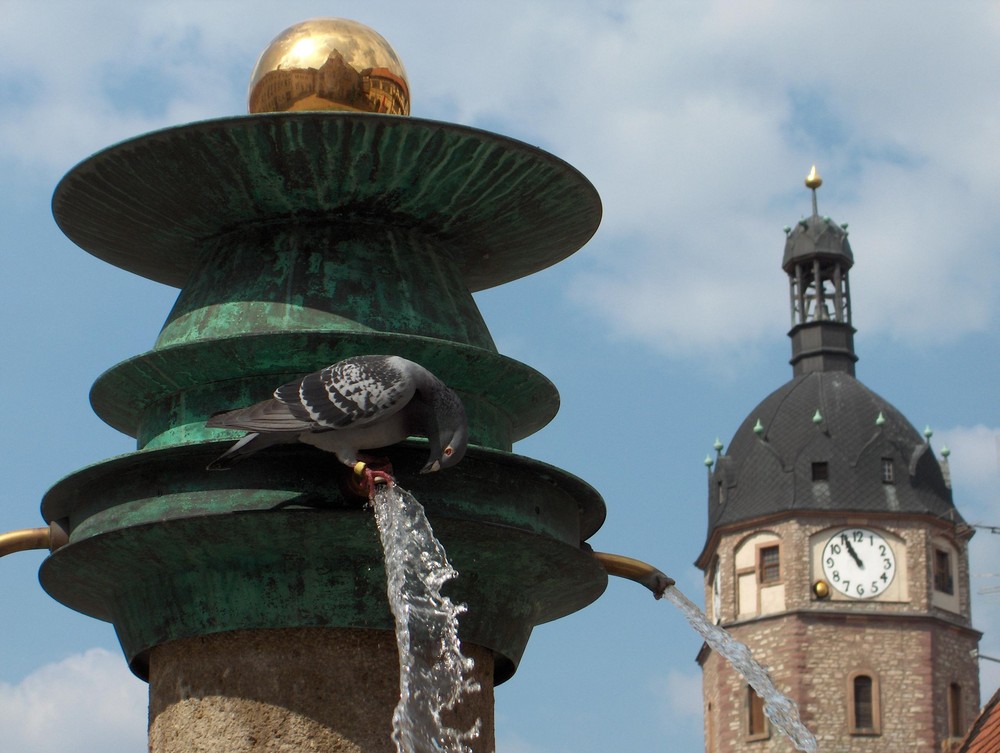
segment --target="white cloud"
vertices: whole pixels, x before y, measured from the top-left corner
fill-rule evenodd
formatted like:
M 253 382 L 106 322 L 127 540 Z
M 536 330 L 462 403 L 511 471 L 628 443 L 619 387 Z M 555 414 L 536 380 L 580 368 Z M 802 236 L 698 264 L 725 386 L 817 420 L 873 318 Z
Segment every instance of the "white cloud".
M 999 12 L 990 4 L 924 6 L 920 14 L 904 13 L 893 3 L 842 9 L 774 1 L 746 10 L 721 2 L 679 5 L 645 1 L 572 5 L 554 0 L 542 3 L 481 4 L 432 2 L 418 23 L 404 23 L 399 9 L 347 5 L 337 11 L 375 25 L 401 50 L 412 79 L 415 114 L 477 125 L 540 144 L 580 168 L 601 192 L 606 211 L 603 227 L 563 285 L 566 294 L 616 338 L 638 341 L 675 357 L 752 350 L 786 323 L 781 227 L 809 211 L 809 199 L 800 180 L 815 161 L 828 181 L 821 193 L 821 210 L 851 223 L 858 265 L 852 275 L 856 324 L 870 333 L 888 332 L 905 342 L 943 341 L 995 326 L 1000 273 L 992 242 L 1000 231 L 993 207 L 1000 156 L 993 147 L 1000 104 L 980 94 L 990 90 Z M 248 15 L 239 3 L 51 3 L 44 34 L 21 33 L 38 25 L 36 3 L 12 2 L 0 34 L 0 71 L 24 84 L 0 111 L 0 158 L 45 168 L 44 181 L 98 148 L 161 126 L 243 111 L 244 83 L 258 52 L 282 27 L 322 9 L 309 1 L 282 12 L 262 2 Z M 231 24 L 234 11 L 245 23 Z
M 821 210 L 851 222 L 858 264 L 852 276 L 857 324 L 870 333 L 887 332 L 909 344 L 948 341 L 964 333 L 984 331 L 995 323 L 999 269 L 991 243 L 1000 227 L 991 210 L 998 158 L 992 145 L 1000 108 L 978 95 L 991 86 L 986 60 L 995 59 L 996 9 L 983 3 L 965 7 L 962 13 L 900 14 L 897 7 L 857 7 L 853 13 L 773 2 L 745 14 L 725 3 L 682 6 L 635 2 L 623 4 L 613 19 L 597 11 L 557 24 L 558 5 L 545 4 L 496 39 L 477 39 L 479 56 L 505 60 L 490 71 L 471 66 L 437 85 L 462 91 L 459 116 L 539 141 L 582 169 L 602 193 L 606 219 L 569 288 L 573 300 L 605 323 L 618 338 L 639 340 L 673 356 L 719 352 L 769 339 L 785 314 L 780 227 L 810 210 L 801 180 L 813 160 L 828 180 L 821 194 Z
M 39 668 L 15 685 L 0 683 L 0 727 L 4 741 L 4 749 L 21 753 L 103 753 L 107 751 L 139 751 L 147 748 L 146 726 L 148 703 L 147 686 L 130 673 L 123 658 L 102 649 L 95 648 Z

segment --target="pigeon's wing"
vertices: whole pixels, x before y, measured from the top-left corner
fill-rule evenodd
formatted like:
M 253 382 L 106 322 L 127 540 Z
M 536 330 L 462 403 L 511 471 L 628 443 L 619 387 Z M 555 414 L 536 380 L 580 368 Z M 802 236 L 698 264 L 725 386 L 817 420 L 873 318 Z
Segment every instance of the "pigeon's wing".
M 334 429 L 357 428 L 377 423 L 398 412 L 413 398 L 417 386 L 408 361 L 394 356 L 362 356 L 345 360 L 278 388 L 274 393 L 277 401 L 287 406 L 290 413 L 301 418 L 303 410 L 313 429 Z
M 244 408 L 215 414 L 206 421 L 206 426 L 214 428 L 226 428 L 265 433 L 276 432 L 298 432 L 307 431 L 316 427 L 306 410 L 300 406 L 290 406 L 274 398 Z

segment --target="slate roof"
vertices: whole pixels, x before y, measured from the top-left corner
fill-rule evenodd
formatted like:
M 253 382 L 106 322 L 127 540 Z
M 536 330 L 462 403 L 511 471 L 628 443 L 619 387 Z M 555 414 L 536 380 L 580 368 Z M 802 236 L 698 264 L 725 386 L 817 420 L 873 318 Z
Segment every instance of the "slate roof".
M 854 263 L 853 253 L 847 238 L 847 231 L 829 218 L 814 215 L 797 223 L 790 231 L 786 240 L 782 266 L 785 271 L 791 273 L 797 261 L 810 260 L 816 257 L 823 259 L 839 259 L 843 264 L 845 269 L 849 269 Z
M 925 439 L 895 407 L 844 371 L 812 372 L 793 378 L 766 398 L 745 418 L 724 455 L 720 456 L 710 476 L 708 536 L 718 527 L 776 513 L 801 510 L 873 513 L 930 514 L 957 523 L 963 522 L 953 503 L 942 469 Z M 813 481 L 813 463 L 827 463 L 828 481 Z M 882 479 L 882 459 L 892 460 L 894 482 L 885 484 Z M 764 430 L 759 436 L 753 430 L 759 420 Z M 818 424 L 812 420 L 818 409 L 822 418 Z M 880 426 L 877 421 L 880 412 L 885 420 Z

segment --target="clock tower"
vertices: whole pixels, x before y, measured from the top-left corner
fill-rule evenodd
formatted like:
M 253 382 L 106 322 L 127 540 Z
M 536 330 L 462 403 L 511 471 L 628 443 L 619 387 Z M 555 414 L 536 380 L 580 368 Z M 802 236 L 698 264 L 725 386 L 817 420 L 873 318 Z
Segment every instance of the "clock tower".
M 928 432 L 919 433 L 896 408 L 856 379 L 849 274 L 853 259 L 846 227 L 818 214 L 816 192 L 822 181 L 813 169 L 805 183 L 812 191 L 813 214 L 787 230 L 783 267 L 789 279 L 793 376 L 748 414 L 724 453 L 721 443 L 709 468 L 708 537 L 696 563 L 705 573 L 707 615 L 749 646 L 771 673 L 777 687 L 797 703 L 803 721 L 817 737 L 820 751 L 939 753 L 958 742 L 976 716 L 980 694 L 976 649 L 981 634 L 971 627 L 967 544 L 972 534 L 954 506 L 945 459 L 935 459 Z M 762 702 L 725 660 L 706 646 L 697 657 L 703 671 L 706 753 L 792 751 L 791 742 L 765 719 Z

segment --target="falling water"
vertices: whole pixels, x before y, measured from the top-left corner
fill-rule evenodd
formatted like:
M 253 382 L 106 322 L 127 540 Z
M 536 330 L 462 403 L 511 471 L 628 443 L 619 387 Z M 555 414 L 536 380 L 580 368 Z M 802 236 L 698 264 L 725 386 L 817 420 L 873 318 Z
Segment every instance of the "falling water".
M 388 598 L 395 621 L 400 664 L 400 699 L 393 716 L 393 739 L 399 753 L 472 753 L 467 743 L 479 736 L 481 719 L 469 730 L 454 729 L 443 722 L 441 713 L 455 708 L 465 694 L 479 691 L 479 685 L 469 677 L 475 663 L 462 655 L 457 634 L 458 616 L 466 609 L 440 594 L 442 586 L 458 574 L 448 562 L 444 548 L 435 537 L 421 505 L 414 497 L 397 485 L 380 486 L 373 501 L 375 516 L 385 556 Z
M 801 722 L 795 702 L 778 691 L 766 669 L 753 658 L 749 648 L 723 629 L 709 622 L 704 613 L 675 587 L 667 587 L 663 595 L 678 607 L 692 626 L 712 648 L 728 660 L 733 667 L 739 671 L 764 701 L 764 711 L 771 722 L 789 737 L 798 750 L 814 753 L 818 750 L 815 737 Z

